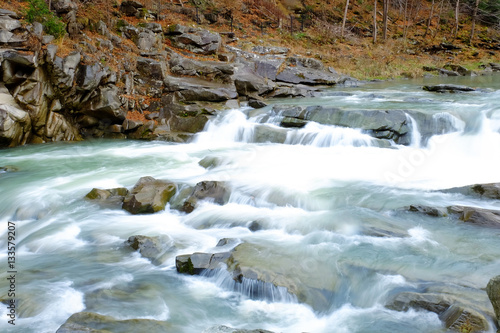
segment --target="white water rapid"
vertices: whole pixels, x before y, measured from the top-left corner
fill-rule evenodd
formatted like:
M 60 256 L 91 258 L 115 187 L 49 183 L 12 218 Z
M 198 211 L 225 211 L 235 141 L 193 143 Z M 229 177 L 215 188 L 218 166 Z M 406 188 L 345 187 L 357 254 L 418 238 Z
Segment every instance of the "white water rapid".
M 434 217 L 400 210 L 409 204 L 442 207 L 457 205 L 500 209 L 499 202 L 439 190 L 472 184 L 500 182 L 500 77 L 486 77 L 458 83 L 491 88 L 495 91 L 457 94 L 436 94 L 421 90 L 422 81 L 400 81 L 334 89 L 317 98 L 270 101 L 276 104 L 335 107 L 350 110 L 415 110 L 454 124 L 455 130 L 424 139 L 426 129 L 416 126 L 415 116 L 409 117 L 410 145 L 379 139 L 362 130 L 310 122 L 302 128 L 280 128 L 281 115 L 270 115 L 271 105 L 259 111 L 246 107 L 221 113 L 190 143 L 123 141 L 93 141 L 25 146 L 0 151 L 0 166 L 15 166 L 19 171 L 0 173 L 0 258 L 1 332 L 54 333 L 72 314 L 83 310 L 122 319 L 152 319 L 169 323 L 172 332 L 201 332 L 216 325 L 290 333 L 447 332 L 437 313 L 413 309 L 399 312 L 388 307 L 391 298 L 402 292 L 439 293 L 479 305 L 489 322 L 489 332 L 495 332 L 491 306 L 484 289 L 490 278 L 500 274 L 500 230 L 467 224 L 450 217 Z M 204 180 L 225 181 L 232 193 L 226 205 L 204 202 L 189 215 L 170 208 L 152 215 L 132 215 L 118 207 L 103 207 L 83 198 L 93 188 L 132 187 L 141 176 L 150 176 L 188 186 Z M 243 242 L 257 249 L 247 259 L 257 267 L 280 270 L 287 278 L 307 283 L 326 296 L 322 307 L 315 307 L 283 287 L 246 280 L 237 283 L 224 271 L 192 276 L 176 273 L 175 256 L 183 254 L 226 251 Z M 132 235 L 161 236 L 166 247 L 159 263 L 153 263 L 123 244 Z M 15 224 L 15 294 L 17 313 L 15 328 L 8 323 L 9 276 L 7 272 L 8 222 Z M 232 244 L 215 247 L 221 238 L 234 239 Z M 214 161 L 208 169 L 199 165 L 201 160 Z M 258 222 L 259 230 L 248 229 L 252 222 Z

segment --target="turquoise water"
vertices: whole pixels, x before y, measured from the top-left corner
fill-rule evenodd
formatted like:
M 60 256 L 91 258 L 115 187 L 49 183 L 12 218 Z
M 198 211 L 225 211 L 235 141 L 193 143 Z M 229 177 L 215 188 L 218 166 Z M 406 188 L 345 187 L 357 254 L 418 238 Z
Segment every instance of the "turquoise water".
M 86 310 L 122 319 L 145 318 L 171 322 L 173 332 L 200 332 L 216 324 L 242 328 L 260 328 L 281 332 L 446 332 L 436 314 L 424 311 L 397 312 L 384 307 L 392 296 L 401 291 L 430 291 L 443 292 L 478 305 L 487 315 L 493 312 L 483 288 L 492 276 L 500 275 L 500 230 L 476 227 L 447 217 L 434 218 L 397 210 L 411 204 L 439 206 L 464 205 L 500 209 L 498 202 L 436 191 L 440 189 L 477 183 L 500 182 L 500 79 L 491 76 L 477 78 L 450 78 L 449 82 L 493 89 L 489 93 L 435 94 L 421 90 L 421 84 L 438 83 L 429 79 L 396 81 L 333 89 L 320 98 L 284 100 L 275 103 L 334 106 L 349 109 L 411 109 L 454 117 L 461 131 L 433 137 L 427 146 L 413 145 L 382 148 L 372 145 L 370 137 L 359 131 L 311 124 L 306 130 L 287 129 L 287 144 L 255 142 L 255 129 L 266 110 L 256 111 L 245 108 L 225 112 L 208 124 L 206 131 L 189 144 L 129 141 L 94 141 L 27 146 L 0 151 L 0 165 L 15 165 L 20 171 L 0 174 L 0 245 L 2 266 L 7 264 L 8 221 L 16 224 L 16 284 L 17 316 L 15 328 L 7 323 L 7 305 L 0 307 L 0 330 L 11 332 L 55 332 L 72 313 Z M 178 275 L 175 270 L 175 255 L 197 252 L 219 252 L 215 247 L 220 238 L 231 238 L 258 246 L 261 254 L 248 257 L 247 261 L 261 267 L 281 267 L 284 275 L 335 291 L 327 309 L 318 310 L 287 297 L 275 302 L 250 298 L 214 278 Z M 102 207 L 82 198 L 93 188 L 132 187 L 142 175 L 171 180 L 179 184 L 193 185 L 202 180 L 219 180 L 227 182 L 232 191 L 229 203 L 223 206 L 205 203 L 188 215 L 169 208 L 155 215 L 132 215 L 118 208 Z M 163 236 L 165 248 L 161 264 L 154 264 L 122 244 L 130 235 Z M 0 275 L 0 296 L 8 300 L 8 275 L 4 269 Z M 197 163 L 205 157 L 215 157 L 219 162 L 215 168 L 205 169 Z M 258 221 L 263 229 L 253 233 L 247 228 L 251 221 Z

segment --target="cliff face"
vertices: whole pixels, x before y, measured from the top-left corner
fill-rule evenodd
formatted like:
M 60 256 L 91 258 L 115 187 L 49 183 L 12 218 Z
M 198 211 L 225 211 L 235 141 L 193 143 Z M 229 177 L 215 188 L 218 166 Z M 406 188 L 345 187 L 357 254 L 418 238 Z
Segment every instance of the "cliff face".
M 75 43 L 72 52 L 61 52 L 48 35 L 44 35 L 41 24 L 24 25 L 17 14 L 6 10 L 0 11 L 0 34 L 3 47 L 0 51 L 1 72 L 0 93 L 0 147 L 11 147 L 28 143 L 81 140 L 87 137 L 102 137 L 185 141 L 194 133 L 202 130 L 208 119 L 222 109 L 238 107 L 240 100 L 258 100 L 264 97 L 311 96 L 318 90 L 317 85 L 333 85 L 345 79 L 315 59 L 287 57 L 288 50 L 281 48 L 278 55 L 273 48 L 248 52 L 227 46 L 227 52 L 222 52 L 225 42 L 234 38 L 231 33 L 224 36 L 202 29 L 176 25 L 164 27 L 154 22 L 134 26 L 123 20 L 119 29 L 120 37 L 109 29 L 101 20 L 90 27 L 99 34 L 91 38 L 82 32 L 82 26 L 70 24 L 77 22 L 73 5 L 68 7 L 68 28 Z M 118 53 L 122 57 L 114 70 L 104 64 Z M 135 8 L 134 16 L 142 8 L 135 1 L 133 7 L 121 5 L 124 16 Z M 210 60 L 203 60 L 207 55 L 212 55 Z

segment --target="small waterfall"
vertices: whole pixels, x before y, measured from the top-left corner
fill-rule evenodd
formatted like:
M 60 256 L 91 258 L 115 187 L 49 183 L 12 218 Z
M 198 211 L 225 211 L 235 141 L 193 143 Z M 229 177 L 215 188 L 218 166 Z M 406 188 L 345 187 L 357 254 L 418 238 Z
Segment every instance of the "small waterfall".
M 357 147 L 372 146 L 374 139 L 370 136 L 358 129 L 346 128 L 342 127 L 321 125 L 316 123 L 310 122 L 304 128 L 287 132 L 286 142 L 284 143 L 294 145 L 309 145 L 319 147 L 344 146 L 352 146 Z
M 220 143 L 235 142 L 251 142 L 253 138 L 255 124 L 249 121 L 244 113 L 239 110 L 232 110 L 225 114 L 219 115 L 215 120 L 209 121 L 205 127 L 205 131 L 197 134 L 194 142 L 197 143 L 209 142 L 213 143 L 216 142 Z
M 206 270 L 200 275 L 211 279 L 221 288 L 237 292 L 251 299 L 258 300 L 262 300 L 270 302 L 289 303 L 297 303 L 297 298 L 288 292 L 287 288 L 275 285 L 271 283 L 242 277 L 240 281 L 234 280 L 230 273 L 223 269 L 217 269 L 213 270 Z
M 418 128 L 417 122 L 414 118 L 407 114 L 406 115 L 406 116 L 408 120 L 411 125 L 411 139 L 410 146 L 413 147 L 418 148 L 421 146 L 422 136 Z

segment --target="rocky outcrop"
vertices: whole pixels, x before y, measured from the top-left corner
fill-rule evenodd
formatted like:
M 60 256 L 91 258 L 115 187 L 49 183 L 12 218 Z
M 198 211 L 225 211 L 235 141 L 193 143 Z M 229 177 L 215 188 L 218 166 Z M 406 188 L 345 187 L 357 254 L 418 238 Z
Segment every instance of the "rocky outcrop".
M 486 289 L 487 294 L 493 307 L 496 318 L 497 324 L 500 328 L 500 275 L 491 279 L 488 283 Z
M 126 15 L 127 16 L 136 16 L 140 15 L 140 11 L 144 8 L 143 4 L 137 1 L 129 0 L 125 1 L 122 1 L 121 5 L 120 6 L 120 11 Z
M 112 317 L 90 312 L 80 312 L 72 315 L 55 333 L 97 332 L 167 332 L 172 330 L 171 324 L 167 322 L 148 319 L 137 319 L 119 320 Z
M 166 181 L 154 179 L 153 177 L 141 177 L 132 189 L 129 194 L 124 200 L 122 208 L 133 214 L 149 214 L 157 212 L 164 209 L 167 203 L 176 191 L 176 187 L 174 183 Z
M 26 30 L 22 28 L 22 23 L 18 20 L 20 17 L 17 13 L 4 9 L 0 9 L 0 46 L 9 47 L 19 47 L 23 45 L 27 40 L 28 35 Z
M 222 205 L 228 202 L 229 198 L 230 192 L 224 183 L 215 181 L 204 181 L 196 184 L 191 194 L 184 202 L 182 207 L 182 211 L 189 213 L 193 211 L 197 206 L 200 201 L 207 200 L 217 204 Z
M 271 111 L 272 114 L 283 117 L 281 123 L 281 127 L 295 127 L 299 128 L 304 126 L 310 121 L 316 122 L 325 125 L 331 125 L 361 129 L 366 133 L 378 139 L 391 140 L 398 144 L 407 145 L 411 143 L 412 137 L 411 129 L 412 121 L 416 121 L 424 144 L 432 135 L 452 132 L 458 130 L 450 119 L 437 117 L 417 111 L 409 110 L 346 110 L 338 108 L 330 108 L 319 106 L 312 106 L 308 107 L 298 106 L 291 106 L 275 105 Z

